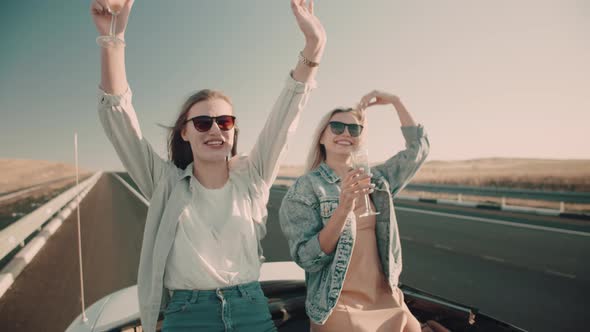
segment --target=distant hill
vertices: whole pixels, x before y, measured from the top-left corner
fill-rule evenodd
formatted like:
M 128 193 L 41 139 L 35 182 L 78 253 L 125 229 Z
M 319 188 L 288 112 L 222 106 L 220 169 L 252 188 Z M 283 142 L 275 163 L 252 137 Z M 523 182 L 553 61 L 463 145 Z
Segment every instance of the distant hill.
M 75 175 L 75 165 L 52 161 L 40 160 L 8 159 L 0 159 L 0 193 L 8 192 L 31 186 L 37 184 L 57 179 Z M 81 175 L 89 172 L 81 169 L 80 171 Z
M 590 160 L 562 160 L 540 159 L 492 158 L 454 161 L 427 161 L 412 180 L 413 183 L 423 183 L 480 186 L 490 186 L 549 190 L 578 191 L 590 192 Z M 283 166 L 278 174 L 286 176 L 297 176 L 303 174 L 303 166 Z

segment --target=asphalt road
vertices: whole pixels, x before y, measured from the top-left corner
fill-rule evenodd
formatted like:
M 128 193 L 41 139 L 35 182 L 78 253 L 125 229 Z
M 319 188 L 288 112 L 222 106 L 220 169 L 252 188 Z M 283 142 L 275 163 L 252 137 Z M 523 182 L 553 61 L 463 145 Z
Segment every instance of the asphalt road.
M 80 211 L 81 221 L 85 295 L 87 306 L 115 290 L 136 284 L 144 220 L 147 210 L 118 180 L 108 175 L 102 177 L 82 202 Z M 79 270 L 78 262 L 76 212 L 69 217 L 16 280 L 13 285 L 0 300 L 0 326 L 2 331 L 56 331 L 63 332 L 74 318 L 81 313 Z
M 456 207 L 443 207 L 428 203 L 396 202 L 396 211 L 401 237 L 404 267 L 401 277 L 401 283 L 462 303 L 478 308 L 487 314 L 530 331 L 577 331 L 584 330 L 590 323 L 587 301 L 590 296 L 590 226 L 586 221 L 566 220 L 552 217 L 527 215 Z M 286 190 L 274 187 L 269 204 L 268 236 L 263 243 L 270 261 L 290 259 L 285 240 L 276 221 L 278 208 Z
M 406 284 L 456 301 L 477 307 L 485 313 L 531 331 L 578 331 L 588 326 L 586 298 L 590 295 L 590 271 L 587 263 L 590 250 L 590 237 L 582 231 L 589 225 L 554 218 L 519 215 L 454 207 L 447 208 L 425 203 L 400 203 L 396 205 L 402 243 L 404 266 L 401 281 Z M 135 283 L 146 207 L 111 175 L 104 175 L 84 200 L 81 207 L 86 299 L 87 306 L 107 294 Z M 0 325 L 3 329 L 19 331 L 63 331 L 80 311 L 76 232 L 75 218 L 70 217 L 17 279 L 14 285 L 0 300 Z M 285 190 L 279 187 L 272 190 L 269 206 L 268 236 L 262 241 L 268 261 L 290 260 L 288 249 L 277 220 L 277 211 Z M 549 227 L 565 224 L 571 230 L 555 231 Z

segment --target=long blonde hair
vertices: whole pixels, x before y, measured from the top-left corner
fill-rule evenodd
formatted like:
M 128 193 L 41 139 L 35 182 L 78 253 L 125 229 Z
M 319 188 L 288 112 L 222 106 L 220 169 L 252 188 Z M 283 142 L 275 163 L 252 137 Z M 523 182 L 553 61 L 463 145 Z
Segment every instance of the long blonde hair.
M 333 115 L 340 113 L 345 113 L 349 112 L 359 120 L 361 124 L 365 125 L 365 119 L 364 112 L 357 108 L 336 108 L 323 116 L 320 121 L 312 139 L 311 147 L 306 161 L 305 170 L 306 173 L 318 167 L 326 158 L 326 151 L 324 146 L 320 142 L 321 138 L 329 123 Z

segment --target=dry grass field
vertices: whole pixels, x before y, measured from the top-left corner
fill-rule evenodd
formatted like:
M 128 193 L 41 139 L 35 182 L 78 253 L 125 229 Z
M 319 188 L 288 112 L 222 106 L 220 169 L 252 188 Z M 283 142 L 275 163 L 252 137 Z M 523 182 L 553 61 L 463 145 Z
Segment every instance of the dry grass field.
M 561 160 L 527 159 L 490 158 L 460 161 L 432 161 L 426 162 L 413 179 L 412 183 L 420 183 L 477 186 L 501 187 L 559 191 L 567 191 L 590 192 L 590 160 Z M 511 205 L 560 209 L 559 202 L 551 202 L 516 199 L 507 199 L 506 204 Z M 416 192 L 405 190 L 401 194 L 429 198 L 457 199 L 456 195 L 440 193 Z M 279 175 L 284 176 L 300 176 L 303 172 L 303 166 L 286 166 L 281 168 Z M 499 204 L 501 199 L 496 197 L 464 196 L 462 200 Z M 590 212 L 590 205 L 584 204 L 573 204 L 565 203 L 565 210 L 575 212 Z M 288 184 L 284 180 L 281 184 Z
M 413 181 L 417 183 L 446 184 L 459 185 L 522 188 L 528 189 L 590 192 L 590 160 L 560 160 L 492 158 L 462 161 L 435 161 L 427 162 L 416 175 Z
M 11 195 L 5 196 L 0 202 L 0 230 L 16 220 L 29 213 L 70 187 L 75 184 L 75 167 L 64 163 L 47 161 L 11 159 L 0 159 L 0 195 L 37 185 L 42 184 L 39 188 L 34 188 L 31 190 L 15 196 Z M 90 174 L 86 171 L 82 170 L 80 175 L 82 180 Z
M 490 158 L 459 161 L 429 161 L 421 168 L 412 181 L 414 183 L 423 183 L 480 186 L 491 186 L 528 189 L 590 192 L 590 160 L 562 160 L 528 159 Z M 14 159 L 0 159 L 0 193 L 12 191 L 59 178 L 74 175 L 74 169 L 73 165 L 58 162 Z M 507 204 L 553 208 L 559 208 L 559 203 L 519 200 L 512 200 L 508 199 Z M 303 166 L 282 166 L 279 175 L 296 177 L 303 174 Z M 452 195 L 404 191 L 403 194 L 434 198 L 456 198 Z M 590 205 L 566 204 L 566 211 L 590 211 Z M 471 197 L 463 196 L 466 200 L 498 203 L 500 199 L 489 197 Z M 278 180 L 278 184 L 287 184 L 290 182 Z M 53 186 L 60 186 L 58 182 Z
M 13 191 L 49 181 L 75 175 L 75 169 L 74 165 L 58 162 L 39 160 L 7 159 L 0 159 L 0 194 Z M 81 173 L 87 173 L 87 172 L 81 169 Z
M 413 183 L 447 184 L 452 185 L 489 186 L 546 190 L 556 190 L 590 192 L 590 160 L 558 160 L 492 158 L 488 159 L 479 159 L 460 161 L 427 161 L 412 180 Z M 303 172 L 303 166 L 283 166 L 278 174 L 284 176 L 300 176 Z

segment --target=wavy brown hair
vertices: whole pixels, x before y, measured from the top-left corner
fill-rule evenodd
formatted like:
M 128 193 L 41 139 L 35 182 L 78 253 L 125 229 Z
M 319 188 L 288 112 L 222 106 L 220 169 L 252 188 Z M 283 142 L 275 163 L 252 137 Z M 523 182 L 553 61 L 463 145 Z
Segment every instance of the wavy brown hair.
M 167 127 L 170 131 L 168 139 L 168 152 L 170 160 L 180 169 L 185 169 L 193 160 L 192 150 L 189 142 L 183 140 L 181 133 L 184 126 L 187 120 L 187 115 L 191 107 L 198 102 L 214 99 L 221 99 L 225 101 L 233 108 L 233 105 L 230 98 L 221 92 L 208 89 L 203 89 L 191 95 L 183 104 L 177 119 L 173 127 Z M 238 130 L 237 125 L 234 129 L 234 140 L 231 152 L 232 157 L 237 154 Z

